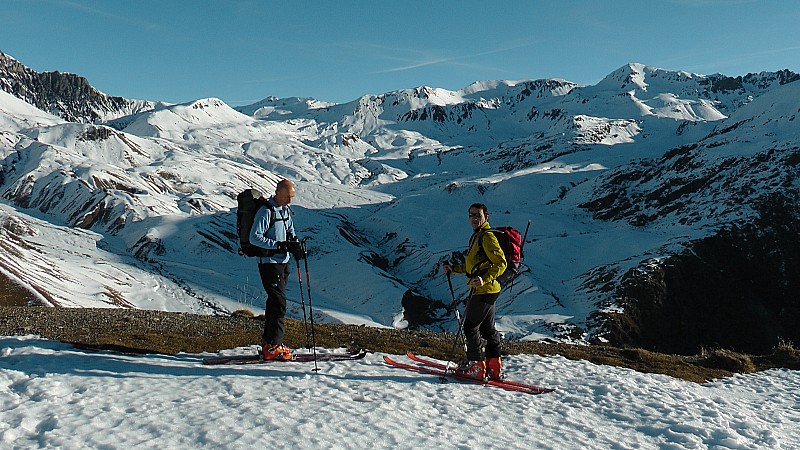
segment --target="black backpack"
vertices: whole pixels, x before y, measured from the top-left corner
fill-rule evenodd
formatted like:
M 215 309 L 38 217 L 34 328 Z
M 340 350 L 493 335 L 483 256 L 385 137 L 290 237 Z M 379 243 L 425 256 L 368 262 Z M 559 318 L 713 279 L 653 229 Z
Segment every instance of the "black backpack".
M 275 254 L 275 250 L 268 250 L 251 244 L 249 238 L 255 215 L 262 206 L 268 206 L 271 210 L 269 228 L 272 228 L 276 220 L 275 209 L 263 195 L 257 189 L 246 189 L 237 196 L 237 203 L 238 201 L 236 227 L 240 245 L 238 251 L 239 255 L 251 257 L 267 257 Z

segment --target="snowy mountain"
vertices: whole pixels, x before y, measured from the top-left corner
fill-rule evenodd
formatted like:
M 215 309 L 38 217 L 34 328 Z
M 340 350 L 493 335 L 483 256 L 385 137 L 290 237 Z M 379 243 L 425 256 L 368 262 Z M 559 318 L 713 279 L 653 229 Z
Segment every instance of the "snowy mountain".
M 70 73 L 48 72 L 39 73 L 32 70 L 6 54 L 0 52 L 0 90 L 7 92 L 43 110 L 59 116 L 69 121 L 88 122 L 102 122 L 130 115 L 140 111 L 151 110 L 162 103 L 137 100 L 130 100 L 119 97 L 108 96 L 92 87 L 85 78 Z
M 29 95 L 43 75 L 7 61 L 0 84 L 14 95 L 0 92 L 0 229 L 3 235 L 0 273 L 31 290 L 42 303 L 65 306 L 112 306 L 216 313 L 240 308 L 263 309 L 262 291 L 254 262 L 236 255 L 235 222 L 236 193 L 252 186 L 270 194 L 280 177 L 294 179 L 299 189 L 294 208 L 299 235 L 311 237 L 309 263 L 315 312 L 323 320 L 384 326 L 452 329 L 451 293 L 439 267 L 465 247 L 471 230 L 465 217 L 468 205 L 479 200 L 490 206 L 492 225 L 531 226 L 525 250 L 528 269 L 498 301 L 498 325 L 508 338 L 619 342 L 650 342 L 647 333 L 632 332 L 645 323 L 658 323 L 667 311 L 684 311 L 669 278 L 650 290 L 653 272 L 665 273 L 702 242 L 745 231 L 776 216 L 767 204 L 797 205 L 800 138 L 794 120 L 800 106 L 798 75 L 787 71 L 735 77 L 700 75 L 630 64 L 617 69 L 596 85 L 583 86 L 563 80 L 483 81 L 456 91 L 422 87 L 366 96 L 340 105 L 305 98 L 270 98 L 235 110 L 214 97 L 172 106 L 151 102 L 91 103 L 91 111 L 42 107 L 58 103 L 51 90 L 35 101 Z M 766 291 L 753 289 L 739 303 L 758 303 L 766 320 L 800 318 L 789 306 L 796 280 L 786 268 L 796 267 L 800 252 L 789 242 L 775 260 L 788 277 L 777 300 L 759 303 Z M 298 284 L 289 286 L 290 313 L 302 318 Z M 781 326 L 762 340 L 797 339 L 796 330 Z M 796 229 L 797 209 L 788 209 L 781 229 Z M 731 292 L 712 292 L 709 305 L 724 304 Z M 726 345 L 724 329 L 708 339 Z M 733 272 L 714 273 L 722 286 Z M 689 283 L 676 292 L 697 292 L 697 285 Z M 741 251 L 753 247 L 740 240 L 733 247 Z M 670 317 L 688 330 L 692 321 Z M 466 288 L 458 282 L 456 295 L 465 296 Z

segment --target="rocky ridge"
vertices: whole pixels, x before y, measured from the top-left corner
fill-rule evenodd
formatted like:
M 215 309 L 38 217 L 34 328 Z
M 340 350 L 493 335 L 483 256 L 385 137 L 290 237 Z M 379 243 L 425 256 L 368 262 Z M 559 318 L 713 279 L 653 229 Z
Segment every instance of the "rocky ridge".
M 154 109 L 159 103 L 149 101 L 131 100 L 116 96 L 109 96 L 92 87 L 85 78 L 71 73 L 51 72 L 35 72 L 12 57 L 0 52 L 0 89 L 9 93 L 45 111 L 72 122 L 89 123 L 100 123 L 137 113 Z

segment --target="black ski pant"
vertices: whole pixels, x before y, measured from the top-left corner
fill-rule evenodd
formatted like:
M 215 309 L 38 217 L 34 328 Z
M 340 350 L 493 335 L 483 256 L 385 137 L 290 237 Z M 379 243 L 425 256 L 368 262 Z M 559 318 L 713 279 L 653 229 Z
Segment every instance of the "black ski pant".
M 289 273 L 288 264 L 284 263 L 259 263 L 258 268 L 262 283 L 267 295 L 265 307 L 265 322 L 262 343 L 262 345 L 275 345 L 283 343 L 285 331 L 284 319 L 287 307 L 286 292 L 286 284 Z
M 488 358 L 501 357 L 500 345 L 501 336 L 495 327 L 495 303 L 500 293 L 493 294 L 486 294 L 472 295 L 467 302 L 463 327 L 467 348 L 467 358 L 472 361 L 478 361 Z M 482 338 L 486 340 L 485 355 L 482 349 Z

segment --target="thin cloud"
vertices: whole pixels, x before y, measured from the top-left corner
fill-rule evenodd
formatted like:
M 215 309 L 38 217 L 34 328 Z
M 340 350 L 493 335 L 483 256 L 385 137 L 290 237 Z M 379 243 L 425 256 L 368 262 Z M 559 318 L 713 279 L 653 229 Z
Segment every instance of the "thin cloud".
M 744 56 L 758 56 L 775 54 L 779 53 L 790 52 L 800 50 L 800 46 L 790 46 L 792 47 L 787 47 L 774 49 L 770 49 L 757 52 L 752 52 Z
M 279 77 L 271 77 L 259 79 L 241 80 L 240 82 L 243 84 L 260 84 L 276 82 L 281 81 L 285 81 L 291 79 L 291 77 L 285 76 L 281 76 Z
M 759 3 L 764 0 L 672 0 L 674 4 L 679 6 L 698 7 L 728 7 L 733 5 L 737 5 Z
M 462 61 L 493 54 L 501 53 L 527 47 L 534 45 L 533 41 L 523 44 L 507 46 L 482 52 L 477 53 L 446 58 L 437 58 L 414 62 L 404 65 L 371 72 L 371 74 L 381 74 L 405 71 L 435 65 L 450 63 L 457 63 L 461 66 L 468 65 L 462 62 Z M 473 64 L 468 66 L 476 67 Z
M 725 67 L 741 66 L 750 64 L 755 65 L 758 58 L 782 53 L 795 52 L 800 51 L 800 46 L 791 46 L 782 48 L 772 49 L 752 52 L 741 54 L 722 60 L 710 61 L 712 60 L 705 60 L 702 64 L 696 63 L 686 68 L 690 70 L 701 70 L 704 68 L 714 67 L 714 70 L 724 70 Z
M 161 26 L 155 23 L 132 20 L 128 17 L 110 13 L 100 8 L 95 8 L 79 3 L 67 0 L 53 0 L 52 3 L 98 16 L 118 21 L 122 21 L 147 30 L 152 30 L 161 28 Z
M 398 72 L 416 69 L 419 68 L 434 65 L 445 63 L 457 60 L 458 58 L 442 58 L 438 59 L 413 63 L 408 65 L 395 67 L 371 72 L 373 74 L 380 74 Z

